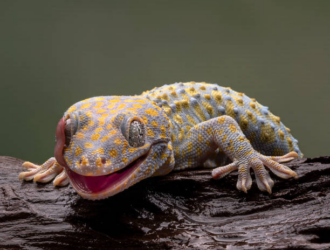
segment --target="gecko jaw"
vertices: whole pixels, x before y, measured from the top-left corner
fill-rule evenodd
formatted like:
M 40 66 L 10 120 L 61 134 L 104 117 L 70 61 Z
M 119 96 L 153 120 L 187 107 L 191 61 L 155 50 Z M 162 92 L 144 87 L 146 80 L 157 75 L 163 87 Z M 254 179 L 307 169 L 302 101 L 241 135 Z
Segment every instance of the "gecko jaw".
M 129 164 L 124 168 L 116 172 L 107 175 L 99 176 L 87 176 L 81 175 L 73 171 L 68 167 L 65 167 L 66 172 L 74 189 L 80 194 L 83 198 L 93 200 L 104 199 L 117 193 L 129 187 L 130 183 L 134 183 L 133 175 L 139 167 L 144 161 L 147 157 L 149 152 L 147 154 L 143 155 Z

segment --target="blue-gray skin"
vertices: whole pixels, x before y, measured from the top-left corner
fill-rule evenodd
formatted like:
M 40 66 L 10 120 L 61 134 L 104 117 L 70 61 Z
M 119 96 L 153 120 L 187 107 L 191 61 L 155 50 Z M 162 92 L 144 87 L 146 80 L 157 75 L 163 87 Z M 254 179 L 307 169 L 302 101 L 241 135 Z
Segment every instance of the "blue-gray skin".
M 289 129 L 284 126 L 278 117 L 273 115 L 268 109 L 244 94 L 213 84 L 189 82 L 167 85 L 145 92 L 138 96 L 106 96 L 90 98 L 77 103 L 68 109 L 59 123 L 56 134 L 58 139 L 55 150 L 56 159 L 52 158 L 40 166 L 27 162 L 22 165 L 31 172 L 22 172 L 19 179 L 47 182 L 55 178 L 54 185 L 66 185 L 70 181 L 75 190 L 83 197 L 89 199 L 103 199 L 122 191 L 140 181 L 151 176 L 164 175 L 172 171 L 200 166 L 216 168 L 212 171 L 213 178 L 221 178 L 233 171 L 238 170 L 237 188 L 245 192 L 252 186 L 250 167 L 254 170 L 259 189 L 270 193 L 274 184 L 264 166 L 268 167 L 274 173 L 282 178 L 298 177 L 296 173 L 280 163 L 289 161 L 297 157 L 302 157 L 297 142 L 292 136 Z M 225 165 L 229 160 L 233 162 Z

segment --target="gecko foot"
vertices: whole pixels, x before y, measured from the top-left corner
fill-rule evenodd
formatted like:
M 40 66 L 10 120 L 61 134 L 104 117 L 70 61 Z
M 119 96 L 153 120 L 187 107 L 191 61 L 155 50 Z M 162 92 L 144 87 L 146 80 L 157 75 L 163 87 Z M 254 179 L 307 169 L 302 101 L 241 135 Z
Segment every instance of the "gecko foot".
M 256 152 L 254 152 L 243 160 L 236 160 L 232 163 L 225 166 L 217 168 L 212 171 L 212 176 L 214 179 L 218 179 L 222 178 L 227 175 L 234 170 L 238 170 L 238 176 L 237 189 L 238 189 L 246 193 L 251 188 L 252 182 L 250 172 L 250 168 L 252 168 L 255 174 L 258 187 L 261 191 L 266 191 L 271 194 L 274 183 L 270 177 L 268 172 L 264 166 L 268 167 L 272 172 L 283 179 L 287 179 L 293 177 L 297 179 L 297 174 L 288 167 L 279 163 L 288 162 L 299 156 L 296 152 L 291 152 L 283 156 L 277 157 L 269 156 L 265 156 Z
M 56 186 L 66 186 L 69 182 L 68 178 L 65 173 L 64 168 L 56 161 L 54 157 L 53 157 L 49 159 L 45 162 L 45 163 L 39 166 L 30 162 L 24 162 L 22 165 L 23 169 L 25 169 L 29 171 L 27 172 L 21 172 L 19 175 L 19 180 L 24 181 L 22 180 L 28 181 L 32 180 L 35 182 L 47 183 L 54 179 L 53 183 L 55 187 Z

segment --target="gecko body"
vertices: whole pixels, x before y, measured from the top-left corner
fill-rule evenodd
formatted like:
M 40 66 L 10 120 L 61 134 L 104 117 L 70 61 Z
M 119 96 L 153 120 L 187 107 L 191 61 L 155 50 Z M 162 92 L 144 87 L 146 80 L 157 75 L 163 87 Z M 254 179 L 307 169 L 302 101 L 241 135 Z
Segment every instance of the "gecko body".
M 56 131 L 55 158 L 51 158 L 40 166 L 26 161 L 22 166 L 29 171 L 20 173 L 20 180 L 33 180 L 39 182 L 48 182 L 54 179 L 54 186 L 63 186 L 70 182 L 75 190 L 84 198 L 93 200 L 106 198 L 116 194 L 144 179 L 154 176 L 165 175 L 174 170 L 188 169 L 203 166 L 207 168 L 214 168 L 211 175 L 216 179 L 221 178 L 233 171 L 238 170 L 237 188 L 245 192 L 252 186 L 250 167 L 254 170 L 259 190 L 271 192 L 273 182 L 264 166 L 268 167 L 274 173 L 282 178 L 297 177 L 296 173 L 280 163 L 289 161 L 296 157 L 302 157 L 297 140 L 293 138 L 289 129 L 284 126 L 279 117 L 272 114 L 269 109 L 246 95 L 214 84 L 190 82 L 165 85 L 135 96 L 103 96 L 90 98 L 76 103 L 69 108 L 59 122 Z

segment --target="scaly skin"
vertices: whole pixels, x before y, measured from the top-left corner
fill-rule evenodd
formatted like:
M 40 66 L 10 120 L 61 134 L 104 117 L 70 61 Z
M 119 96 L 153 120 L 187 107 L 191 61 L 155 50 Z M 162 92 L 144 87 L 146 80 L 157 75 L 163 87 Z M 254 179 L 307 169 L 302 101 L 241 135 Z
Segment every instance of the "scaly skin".
M 289 129 L 282 124 L 279 117 L 273 115 L 268 109 L 244 94 L 213 84 L 189 82 L 168 85 L 145 92 L 138 96 L 104 96 L 87 99 L 76 103 L 67 110 L 58 125 L 56 132 L 55 158 L 51 158 L 40 166 L 26 161 L 22 166 L 30 171 L 20 173 L 19 180 L 33 180 L 37 182 L 48 182 L 54 179 L 54 186 L 64 186 L 70 182 L 75 190 L 84 198 L 93 200 L 106 198 L 116 194 L 142 180 L 152 176 L 165 175 L 172 171 L 202 166 L 215 168 L 212 172 L 213 178 L 218 179 L 238 169 L 237 189 L 247 192 L 252 184 L 250 168 L 254 170 L 259 189 L 271 193 L 273 182 L 264 166 L 268 167 L 272 172 L 282 178 L 297 178 L 297 174 L 289 168 L 280 164 L 302 156 L 296 140 L 292 137 Z M 229 159 L 232 163 L 226 165 Z

